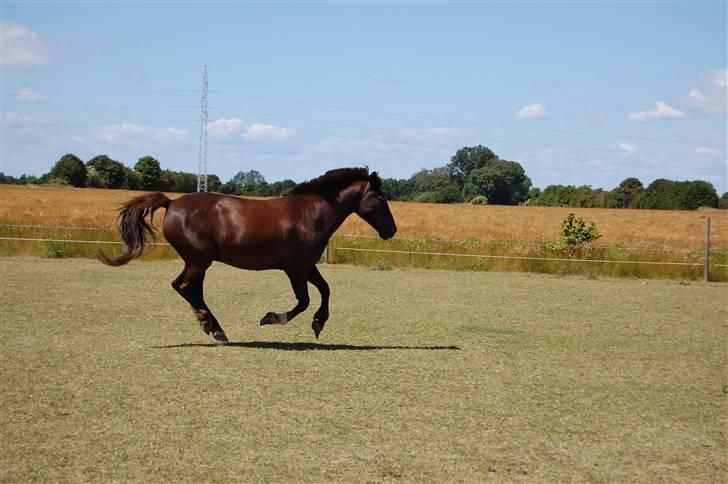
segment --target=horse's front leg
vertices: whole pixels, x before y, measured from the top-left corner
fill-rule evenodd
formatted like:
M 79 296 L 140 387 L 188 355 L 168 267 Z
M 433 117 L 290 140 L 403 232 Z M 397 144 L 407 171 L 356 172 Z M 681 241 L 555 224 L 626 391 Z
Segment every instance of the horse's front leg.
M 315 265 L 310 272 L 307 280 L 312 283 L 319 291 L 321 295 L 321 305 L 314 315 L 313 321 L 311 325 L 317 339 L 325 324 L 329 317 L 329 300 L 330 292 L 328 284 L 326 282 Z
M 273 312 L 269 312 L 260 320 L 260 325 L 275 324 L 280 324 L 285 325 L 309 306 L 310 300 L 307 285 L 307 276 L 298 272 L 292 272 L 286 271 L 298 303 L 291 311 L 279 313 Z

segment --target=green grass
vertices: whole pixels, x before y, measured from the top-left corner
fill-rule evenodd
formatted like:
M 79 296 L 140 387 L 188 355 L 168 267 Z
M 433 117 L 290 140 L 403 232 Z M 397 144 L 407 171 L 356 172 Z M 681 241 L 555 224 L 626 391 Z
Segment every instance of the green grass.
M 322 266 L 332 289 L 331 319 L 317 342 L 309 324 L 319 298 L 312 289 L 312 308 L 285 327 L 259 327 L 257 322 L 266 311 L 290 309 L 294 301 L 285 276 L 277 272 L 252 273 L 216 264 L 207 275 L 206 296 L 234 345 L 216 346 L 200 331 L 187 305 L 168 285 L 182 267 L 179 261 L 137 262 L 113 269 L 88 259 L 0 258 L 2 316 L 0 326 L 0 481 L 340 481 L 396 481 L 445 482 L 494 480 L 565 481 L 724 481 L 728 472 L 726 429 L 728 414 L 727 285 L 506 273 L 411 270 L 372 271 L 368 267 Z

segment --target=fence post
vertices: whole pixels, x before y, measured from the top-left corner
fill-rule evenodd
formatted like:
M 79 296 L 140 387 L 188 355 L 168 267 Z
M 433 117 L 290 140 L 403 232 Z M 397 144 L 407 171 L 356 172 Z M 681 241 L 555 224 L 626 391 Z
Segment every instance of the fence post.
M 711 218 L 706 216 L 705 235 L 705 248 L 704 271 L 704 282 L 709 282 L 709 267 L 710 245 L 710 232 Z

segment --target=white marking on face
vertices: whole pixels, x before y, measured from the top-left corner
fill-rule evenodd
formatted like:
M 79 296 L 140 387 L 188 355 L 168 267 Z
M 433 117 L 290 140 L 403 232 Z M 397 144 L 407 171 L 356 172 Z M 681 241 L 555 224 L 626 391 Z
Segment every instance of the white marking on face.
M 288 323 L 287 314 L 288 313 L 276 313 L 277 321 L 278 319 L 278 324 L 285 325 Z

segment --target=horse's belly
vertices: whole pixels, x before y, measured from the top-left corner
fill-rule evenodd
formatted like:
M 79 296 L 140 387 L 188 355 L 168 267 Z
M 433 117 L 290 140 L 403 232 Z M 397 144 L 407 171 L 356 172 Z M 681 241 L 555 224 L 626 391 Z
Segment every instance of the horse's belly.
M 285 267 L 285 252 L 279 249 L 268 247 L 243 247 L 239 248 L 230 248 L 222 250 L 217 259 L 226 264 L 243 269 L 255 270 L 279 269 Z

